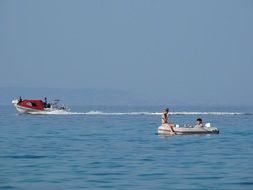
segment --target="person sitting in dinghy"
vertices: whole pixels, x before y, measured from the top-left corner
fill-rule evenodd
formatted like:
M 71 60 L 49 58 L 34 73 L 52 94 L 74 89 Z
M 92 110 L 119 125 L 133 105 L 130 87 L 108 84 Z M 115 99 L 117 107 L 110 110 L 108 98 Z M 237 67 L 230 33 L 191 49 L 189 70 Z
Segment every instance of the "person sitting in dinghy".
M 168 118 L 169 108 L 167 108 L 163 111 L 162 116 L 162 125 L 166 125 L 169 126 L 172 133 L 175 134 L 175 132 L 173 128 L 173 125 L 169 124 L 168 122 Z
M 201 118 L 197 118 L 195 127 L 198 128 L 204 127 L 203 123 Z

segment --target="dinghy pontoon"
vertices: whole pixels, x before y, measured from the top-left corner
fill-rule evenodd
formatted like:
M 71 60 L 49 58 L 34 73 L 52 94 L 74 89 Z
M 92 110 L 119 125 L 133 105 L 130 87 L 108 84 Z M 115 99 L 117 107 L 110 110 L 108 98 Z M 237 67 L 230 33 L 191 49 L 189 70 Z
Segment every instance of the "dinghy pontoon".
M 180 135 L 195 134 L 218 134 L 219 132 L 219 130 L 217 128 L 213 127 L 211 127 L 210 123 L 206 123 L 204 127 L 180 127 L 179 125 L 169 124 L 163 124 L 162 126 L 158 127 L 158 134 L 171 135 L 173 134 L 169 125 L 173 125 L 173 130 L 175 131 L 176 135 Z

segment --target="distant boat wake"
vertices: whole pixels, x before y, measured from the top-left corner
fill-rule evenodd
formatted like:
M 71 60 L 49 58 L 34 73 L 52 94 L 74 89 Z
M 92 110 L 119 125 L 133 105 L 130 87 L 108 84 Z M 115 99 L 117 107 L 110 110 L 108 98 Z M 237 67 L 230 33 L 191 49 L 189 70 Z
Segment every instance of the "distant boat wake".
M 30 114 L 47 115 L 113 115 L 111 116 L 116 115 L 114 116 L 121 115 L 160 115 L 163 113 L 157 112 L 106 112 L 98 111 L 80 112 L 71 112 L 63 110 L 55 110 L 57 111 L 47 112 L 38 112 L 32 113 Z M 253 115 L 253 113 L 232 112 L 187 112 L 181 111 L 183 112 L 170 112 L 170 115 L 212 115 L 221 116 L 238 115 Z

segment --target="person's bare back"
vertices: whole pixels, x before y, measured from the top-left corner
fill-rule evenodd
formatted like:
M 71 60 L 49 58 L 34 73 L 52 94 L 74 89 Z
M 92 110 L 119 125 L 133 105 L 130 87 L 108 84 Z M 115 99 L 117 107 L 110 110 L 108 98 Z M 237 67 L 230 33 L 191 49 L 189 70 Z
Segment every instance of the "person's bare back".
M 162 115 L 162 124 L 167 124 L 168 122 L 168 113 L 167 112 L 163 112 Z
M 162 114 L 162 118 L 161 116 L 162 121 L 162 125 L 167 125 L 170 129 L 172 134 L 175 134 L 175 130 L 174 132 L 173 128 L 174 125 L 173 124 L 169 124 L 168 121 L 168 116 L 169 110 L 167 107 Z

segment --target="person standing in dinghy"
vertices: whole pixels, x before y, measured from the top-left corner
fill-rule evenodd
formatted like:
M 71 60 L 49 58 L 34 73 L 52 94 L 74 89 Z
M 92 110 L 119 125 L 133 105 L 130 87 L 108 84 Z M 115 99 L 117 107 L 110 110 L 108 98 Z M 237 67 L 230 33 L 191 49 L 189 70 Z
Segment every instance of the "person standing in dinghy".
M 163 111 L 162 116 L 162 125 L 168 125 L 166 126 L 170 127 L 171 133 L 174 134 L 175 134 L 175 132 L 173 128 L 173 126 L 168 123 L 168 118 L 169 108 L 167 108 Z

